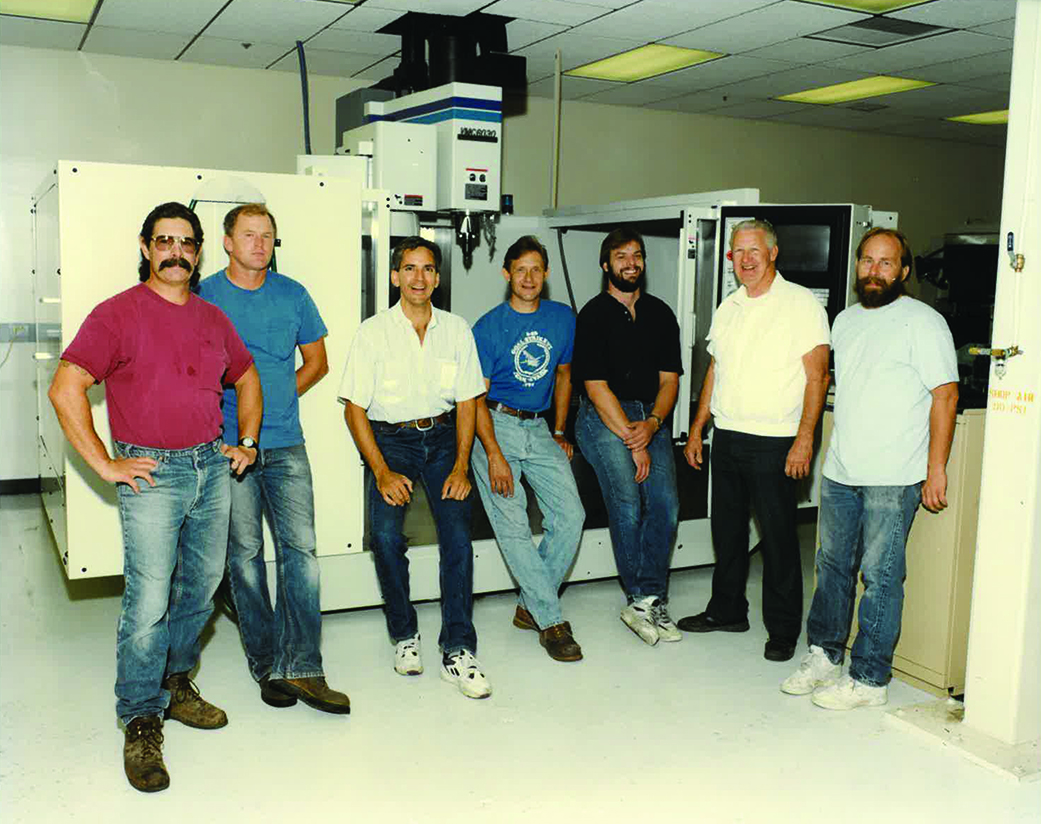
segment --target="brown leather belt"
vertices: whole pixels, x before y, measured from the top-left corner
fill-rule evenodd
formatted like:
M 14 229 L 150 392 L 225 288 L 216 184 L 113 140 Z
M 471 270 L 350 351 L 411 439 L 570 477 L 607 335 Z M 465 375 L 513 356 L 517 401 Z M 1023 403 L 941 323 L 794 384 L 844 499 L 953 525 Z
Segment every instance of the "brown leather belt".
M 515 409 L 500 402 L 492 402 L 487 406 L 492 410 L 525 420 L 530 420 L 538 417 L 538 413 L 529 411 Z
M 381 427 L 391 429 L 413 428 L 423 431 L 431 429 L 436 424 L 452 424 L 452 412 L 446 412 L 436 416 L 406 421 L 396 422 L 373 421 L 372 424 L 377 424 Z

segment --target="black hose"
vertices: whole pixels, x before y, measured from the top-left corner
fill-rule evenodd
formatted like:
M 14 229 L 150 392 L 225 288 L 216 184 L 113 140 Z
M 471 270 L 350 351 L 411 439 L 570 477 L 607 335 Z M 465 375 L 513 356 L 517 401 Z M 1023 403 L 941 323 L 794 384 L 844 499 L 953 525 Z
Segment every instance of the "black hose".
M 296 41 L 301 80 L 304 138 L 305 154 L 311 154 L 310 126 L 309 125 L 309 97 L 307 75 L 306 60 L 302 41 Z
M 565 282 L 568 290 L 571 305 L 574 312 L 578 312 L 567 264 L 563 241 L 563 234 L 565 230 L 557 228 L 558 245 L 560 254 L 562 268 L 564 273 Z

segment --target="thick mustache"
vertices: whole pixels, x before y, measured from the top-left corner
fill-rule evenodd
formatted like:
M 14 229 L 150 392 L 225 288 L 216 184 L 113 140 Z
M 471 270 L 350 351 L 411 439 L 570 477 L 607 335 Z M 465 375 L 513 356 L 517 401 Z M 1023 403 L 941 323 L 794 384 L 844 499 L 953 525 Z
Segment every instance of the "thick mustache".
M 159 268 L 160 271 L 166 268 L 176 267 L 180 267 L 190 272 L 194 269 L 191 264 L 185 257 L 180 257 L 176 258 L 169 258 L 161 262 Z

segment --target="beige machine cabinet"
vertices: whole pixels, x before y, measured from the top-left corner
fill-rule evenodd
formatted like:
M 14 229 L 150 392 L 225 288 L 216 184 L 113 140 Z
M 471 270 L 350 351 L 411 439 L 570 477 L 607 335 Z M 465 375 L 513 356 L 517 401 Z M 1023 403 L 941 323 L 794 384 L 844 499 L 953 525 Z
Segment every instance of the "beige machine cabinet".
M 968 410 L 958 415 L 948 468 L 948 508 L 937 515 L 920 507 L 915 517 L 907 547 L 907 574 L 901 636 L 894 655 L 894 676 L 939 695 L 960 694 L 964 691 L 970 607 L 979 505 L 985 410 Z M 822 450 L 827 450 L 833 426 L 833 414 L 830 410 L 824 413 Z M 849 645 L 857 636 L 856 610 Z M 858 605 L 864 587 L 861 582 L 858 586 Z
M 173 200 L 193 205 L 205 232 L 200 267 L 204 277 L 226 266 L 227 258 L 222 245 L 222 217 L 236 202 L 265 201 L 277 218 L 281 245 L 276 250 L 277 269 L 305 284 L 319 308 L 329 332 L 326 343 L 331 373 L 301 398 L 301 417 L 314 479 L 318 555 L 336 556 L 363 551 L 363 478 L 361 461 L 343 422 L 343 406 L 337 402 L 338 375 L 361 317 L 360 288 L 361 180 L 348 177 L 324 178 L 310 176 L 61 161 L 34 197 L 35 289 L 37 307 L 40 471 L 45 509 L 69 579 L 122 574 L 122 544 L 115 487 L 100 480 L 65 441 L 46 393 L 60 356 L 94 305 L 138 283 L 138 237 L 144 217 L 158 204 Z M 95 427 L 103 442 L 112 449 L 103 386 L 94 386 L 90 392 Z

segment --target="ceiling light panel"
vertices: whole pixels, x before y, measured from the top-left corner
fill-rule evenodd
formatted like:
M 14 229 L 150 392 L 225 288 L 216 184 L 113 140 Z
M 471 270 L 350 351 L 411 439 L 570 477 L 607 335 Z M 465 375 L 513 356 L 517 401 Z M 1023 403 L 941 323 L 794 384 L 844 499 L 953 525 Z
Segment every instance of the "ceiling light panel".
M 784 0 L 778 3 L 681 34 L 663 41 L 668 44 L 719 51 L 736 54 L 751 51 L 794 38 L 866 19 L 867 15 L 826 7 L 812 8 L 803 3 L 792 0 Z
M 650 44 L 570 70 L 568 75 L 597 79 L 630 82 L 641 80 L 692 66 L 719 58 L 721 54 L 702 50 L 688 49 L 657 44 Z
M 603 7 L 576 2 L 566 2 L 566 0 L 499 0 L 481 9 L 482 13 L 490 14 L 548 23 L 576 26 L 608 13 L 610 10 Z
M 876 76 L 858 80 L 826 86 L 780 96 L 778 100 L 826 105 L 904 92 L 933 85 L 931 82 L 894 77 Z
M 895 18 L 964 29 L 1015 17 L 1016 11 L 1016 0 L 936 0 L 929 3 L 895 12 L 891 16 Z
M 93 13 L 97 0 L 0 0 L 0 14 L 11 15 L 57 21 L 87 23 Z
M 945 119 L 955 122 L 968 123 L 983 125 L 994 125 L 1007 124 L 1009 111 L 1008 109 L 999 110 L 951 117 Z
M 930 0 L 803 0 L 808 3 L 843 8 L 849 10 L 868 12 L 874 14 L 880 14 L 915 5 L 930 2 Z
M 167 32 L 180 34 L 195 35 L 214 17 L 227 0 L 177 0 L 175 14 L 157 14 L 155 5 L 135 0 L 104 0 L 94 25 L 148 32 Z

